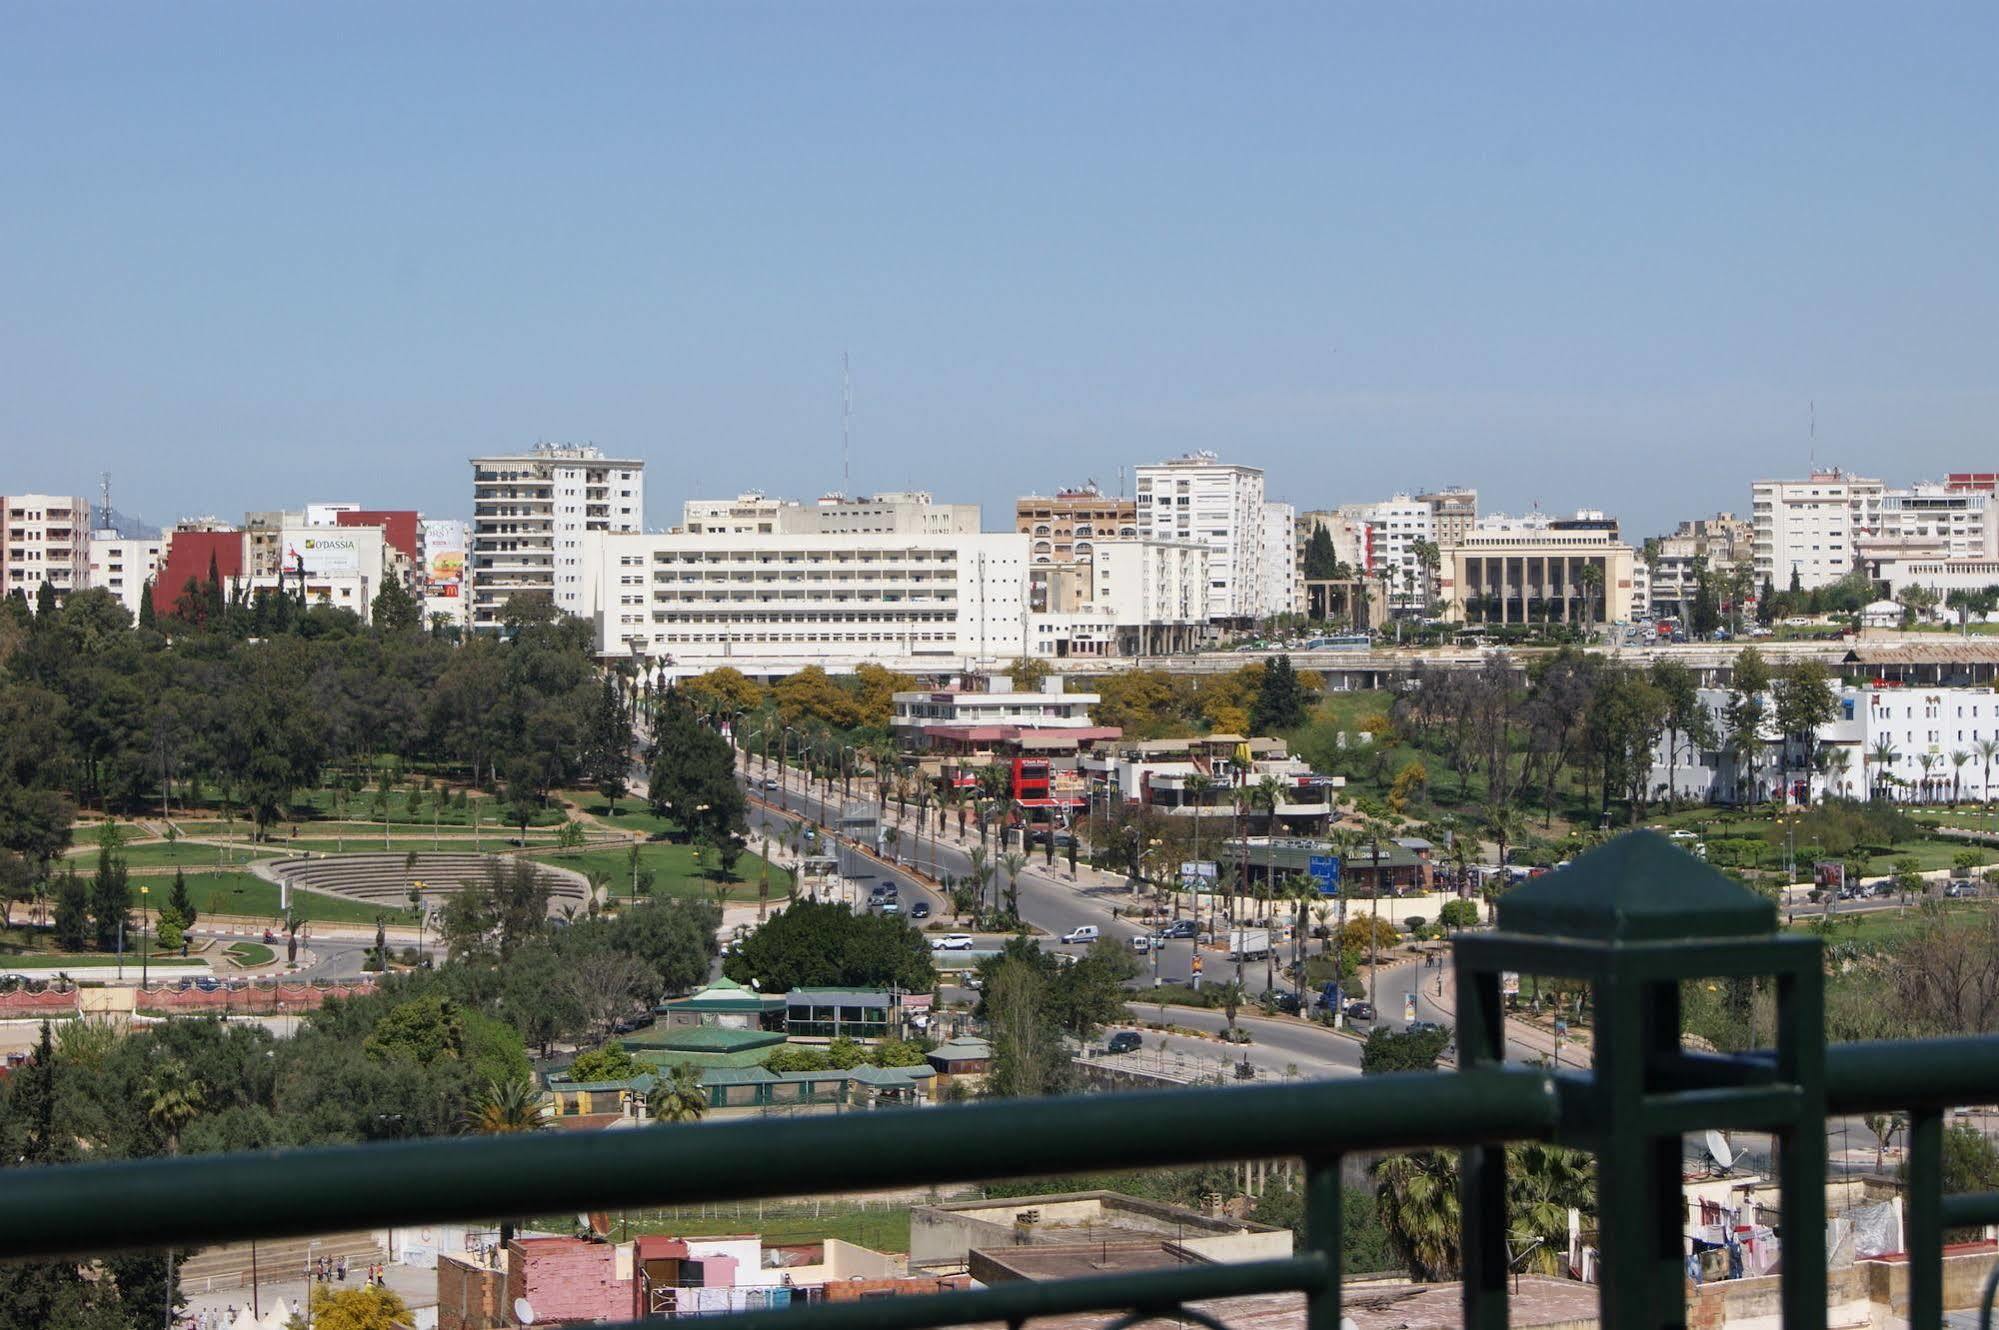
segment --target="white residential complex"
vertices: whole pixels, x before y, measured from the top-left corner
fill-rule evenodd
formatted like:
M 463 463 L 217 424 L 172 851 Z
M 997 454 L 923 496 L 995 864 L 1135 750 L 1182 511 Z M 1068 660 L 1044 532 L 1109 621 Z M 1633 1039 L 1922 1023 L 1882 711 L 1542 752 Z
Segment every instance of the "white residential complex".
M 6 594 L 21 593 L 32 608 L 36 602 L 41 584 L 47 581 L 59 599 L 88 585 L 91 505 L 82 497 L 29 494 L 0 497 L 0 513 L 4 513 L 4 524 L 0 524 L 0 585 Z
M 1165 541 L 1198 543 L 1208 547 L 1208 613 L 1214 621 L 1248 623 L 1264 612 L 1266 575 L 1264 561 L 1266 534 L 1264 473 L 1259 468 L 1221 463 L 1213 453 L 1202 452 L 1136 468 L 1136 527 L 1141 536 Z
M 1417 556 L 1417 542 L 1435 542 L 1435 510 L 1429 501 L 1398 493 L 1386 501 L 1342 506 L 1338 512 L 1364 527 L 1366 560 L 1360 571 L 1368 579 L 1381 582 L 1385 573 L 1390 604 L 1397 609 L 1420 608 L 1425 602 L 1424 572 Z
M 1880 533 L 1885 489 L 1880 480 L 1859 478 L 1836 469 L 1814 472 L 1803 480 L 1766 480 L 1752 484 L 1753 555 L 1757 585 L 1767 580 L 1779 591 L 1791 586 L 1794 576 L 1798 587 L 1808 590 L 1835 583 L 1854 571 L 1861 541 Z
M 688 500 L 683 503 L 682 529 L 689 534 L 834 534 L 903 535 L 978 534 L 981 526 L 981 510 L 977 504 L 937 504 L 929 493 L 912 491 L 860 496 L 827 495 L 812 503 L 770 498 L 754 491 L 726 500 Z
M 1682 734 L 1664 734 L 1655 746 L 1651 779 L 1653 794 L 1727 802 L 1813 800 L 1826 794 L 1857 799 L 1876 797 L 1914 803 L 1945 802 L 1954 797 L 1982 802 L 1987 799 L 1986 764 L 1977 752 L 1980 741 L 1999 740 L 1999 695 L 1987 689 L 1910 687 L 1842 688 L 1835 718 L 1820 727 L 1812 749 L 1821 756 L 1813 767 L 1802 744 L 1785 741 L 1768 722 L 1754 751 L 1741 758 L 1728 746 L 1725 713 L 1731 694 L 1725 689 L 1702 689 L 1697 696 L 1709 716 L 1716 744 L 1697 748 Z M 1766 696 L 1764 714 L 1771 718 L 1775 708 Z
M 608 534 L 592 537 L 596 582 L 583 613 L 597 615 L 600 651 L 607 656 L 642 656 L 681 676 L 727 664 L 767 678 L 815 664 L 837 671 L 867 661 L 943 671 L 1014 661 L 1026 652 L 1028 541 L 1019 534 L 886 535 L 676 534 Z
M 1028 614 L 1029 654 L 1049 658 L 1161 655 L 1194 650 L 1207 638 L 1209 618 L 1208 547 L 1198 543 L 1140 539 L 1097 540 L 1090 564 L 1075 565 L 1071 571 L 1076 593 L 1071 604 Z
M 115 596 L 136 621 L 139 615 L 142 593 L 163 566 L 168 542 L 168 537 L 128 538 L 111 529 L 94 533 L 89 540 L 89 587 L 105 590 Z
M 470 624 L 474 629 L 497 630 L 506 601 L 517 592 L 550 593 L 558 610 L 587 616 L 593 603 L 596 570 L 588 566 L 587 536 L 597 533 L 634 533 L 643 530 L 643 460 L 607 458 L 597 447 L 542 445 L 526 453 L 471 458 L 474 486 L 471 543 L 466 570 L 471 590 Z

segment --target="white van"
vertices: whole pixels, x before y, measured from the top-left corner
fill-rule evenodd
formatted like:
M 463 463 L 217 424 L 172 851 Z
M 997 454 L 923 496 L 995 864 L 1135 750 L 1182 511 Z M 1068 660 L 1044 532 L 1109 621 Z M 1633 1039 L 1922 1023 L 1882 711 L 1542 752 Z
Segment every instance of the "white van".
M 1061 941 L 1066 944 L 1086 944 L 1100 939 L 1101 931 L 1097 925 L 1080 925 L 1062 936 Z

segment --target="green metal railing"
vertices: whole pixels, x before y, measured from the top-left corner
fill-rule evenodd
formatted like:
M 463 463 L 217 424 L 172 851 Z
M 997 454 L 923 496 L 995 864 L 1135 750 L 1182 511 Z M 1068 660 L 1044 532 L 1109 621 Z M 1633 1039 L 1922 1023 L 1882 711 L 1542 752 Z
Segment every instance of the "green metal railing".
M 1550 1140 L 1597 1154 L 1603 1322 L 1620 1330 L 1684 1326 L 1680 1135 L 1711 1126 L 1774 1131 L 1781 1143 L 1785 1330 L 1824 1330 L 1825 1117 L 1895 1110 L 1911 1114 L 1907 1199 L 1911 1326 L 1935 1330 L 1943 1320 L 1943 1239 L 1948 1228 L 1999 1222 L 1999 1195 L 1942 1196 L 1944 1112 L 1999 1099 L 1999 1036 L 1824 1047 L 1818 1001 L 1822 980 L 1817 939 L 1775 935 L 1774 915 L 1713 894 L 1675 850 L 1667 861 L 1627 838 L 1503 899 L 1498 933 L 1457 940 L 1461 1069 L 1345 1081 L 977 1103 L 912 1112 L 716 1122 L 624 1132 L 476 1138 L 13 1170 L 0 1173 L 0 1249 L 18 1260 L 506 1216 L 774 1198 L 996 1179 L 1289 1157 L 1304 1162 L 1305 1229 L 1292 1258 L 993 1286 L 982 1290 L 746 1313 L 727 1322 L 754 1330 L 899 1330 L 1087 1312 L 1123 1313 L 1120 1324 L 1169 1315 L 1212 1326 L 1196 1303 L 1255 1294 L 1303 1294 L 1307 1330 L 1338 1330 L 1341 1310 L 1341 1159 L 1350 1154 L 1432 1146 L 1461 1149 L 1464 1323 L 1475 1330 L 1503 1330 L 1508 1321 L 1504 1143 Z M 1597 986 L 1597 1066 L 1563 1073 L 1499 1064 L 1501 971 L 1584 974 Z M 1689 1054 L 1679 1046 L 1678 984 L 1688 977 L 1775 973 L 1781 1034 L 1777 1050 L 1741 1055 Z

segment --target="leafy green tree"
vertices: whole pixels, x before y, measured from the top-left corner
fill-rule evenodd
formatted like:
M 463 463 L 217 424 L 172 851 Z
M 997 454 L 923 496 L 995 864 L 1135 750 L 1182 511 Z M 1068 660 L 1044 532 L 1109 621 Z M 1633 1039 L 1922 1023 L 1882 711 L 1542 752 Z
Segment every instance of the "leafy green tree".
M 617 801 L 625 795 L 631 760 L 632 732 L 629 714 L 619 697 L 613 677 L 607 673 L 592 713 L 583 751 L 583 763 L 585 774 L 599 794 L 605 798 L 615 814 Z
M 1250 716 L 1252 730 L 1258 734 L 1268 734 L 1281 730 L 1295 729 L 1305 723 L 1307 711 L 1305 690 L 1287 655 L 1279 655 L 1264 665 Z
M 198 915 L 192 901 L 187 885 L 184 871 L 177 866 L 168 897 L 168 906 L 182 923 L 183 928 L 192 928 L 197 921 Z
M 1479 921 L 1479 913 L 1476 903 L 1467 899 L 1447 900 L 1440 909 L 1438 921 L 1442 926 L 1452 929 L 1475 927 Z
M 55 894 L 54 931 L 59 949 L 72 952 L 80 951 L 90 944 L 91 936 L 88 888 L 71 867 L 65 866 Z
M 1330 532 L 1323 524 L 1314 523 L 1312 532 L 1307 541 L 1303 562 L 1303 576 L 1310 580 L 1335 580 L 1344 576 L 1346 571 L 1339 561 Z
M 997 1097 L 1035 1097 L 1060 1092 L 1073 1081 L 1068 1057 L 1060 1041 L 1057 1025 L 1047 1005 L 1049 979 L 1034 962 L 1019 956 L 1005 956 L 993 965 L 982 989 L 981 1010 L 985 1012 L 994 1054 L 986 1082 L 987 1093 Z
M 1363 1046 L 1361 1065 L 1363 1075 L 1412 1070 L 1434 1070 L 1443 1051 L 1451 1041 L 1448 1029 L 1442 1029 L 1409 1033 L 1393 1031 L 1383 1026 L 1376 1026 Z
M 755 983 L 765 992 L 779 993 L 802 987 L 853 987 L 928 992 L 935 988 L 936 974 L 928 944 L 921 933 L 896 916 L 858 915 L 841 903 L 802 901 L 792 905 L 758 929 L 724 963 L 724 973 L 739 983 Z
M 423 607 L 396 578 L 388 578 L 375 597 L 371 607 L 370 622 L 377 632 L 388 636 L 412 634 L 422 627 Z
M 101 838 L 97 867 L 90 891 L 90 911 L 93 922 L 95 944 L 100 951 L 116 951 L 129 920 L 132 898 L 126 861 L 118 851 L 118 838 L 113 824 L 106 824 L 106 834 Z
M 316 1330 L 393 1330 L 394 1326 L 410 1324 L 411 1313 L 400 1295 L 384 1286 L 363 1284 L 359 1287 L 332 1289 L 322 1285 L 312 1286 L 309 1302 L 309 1317 L 295 1313 L 288 1324 L 291 1330 L 304 1330 L 308 1324 Z
M 568 1068 L 568 1074 L 573 1081 L 584 1083 L 615 1082 L 629 1080 L 645 1069 L 622 1045 L 611 1044 L 579 1053 Z
M 648 794 L 655 815 L 672 817 L 693 841 L 713 846 L 721 856 L 725 873 L 731 871 L 747 831 L 745 795 L 735 778 L 733 753 L 719 734 L 698 722 L 684 703 L 671 703 L 664 709 L 656 735 Z

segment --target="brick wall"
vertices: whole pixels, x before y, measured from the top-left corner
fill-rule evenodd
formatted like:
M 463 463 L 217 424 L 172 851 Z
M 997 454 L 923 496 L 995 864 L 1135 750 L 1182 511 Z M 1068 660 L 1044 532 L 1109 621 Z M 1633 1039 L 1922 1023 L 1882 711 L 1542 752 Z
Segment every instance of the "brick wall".
M 509 1247 L 506 1301 L 510 1307 L 517 1298 L 527 1298 L 539 1322 L 570 1320 L 627 1320 L 632 1316 L 632 1280 L 616 1278 L 617 1252 L 613 1245 L 565 1238 L 517 1238 Z
M 449 1255 L 439 1255 L 437 1268 L 438 1330 L 492 1330 L 507 1323 L 504 1272 L 479 1266 Z
M 946 1276 L 942 1277 L 911 1277 L 865 1280 L 849 1280 L 829 1283 L 824 1286 L 824 1300 L 828 1302 L 860 1301 L 867 1297 L 879 1295 L 907 1296 L 959 1291 L 969 1288 L 971 1282 L 968 1276 Z

